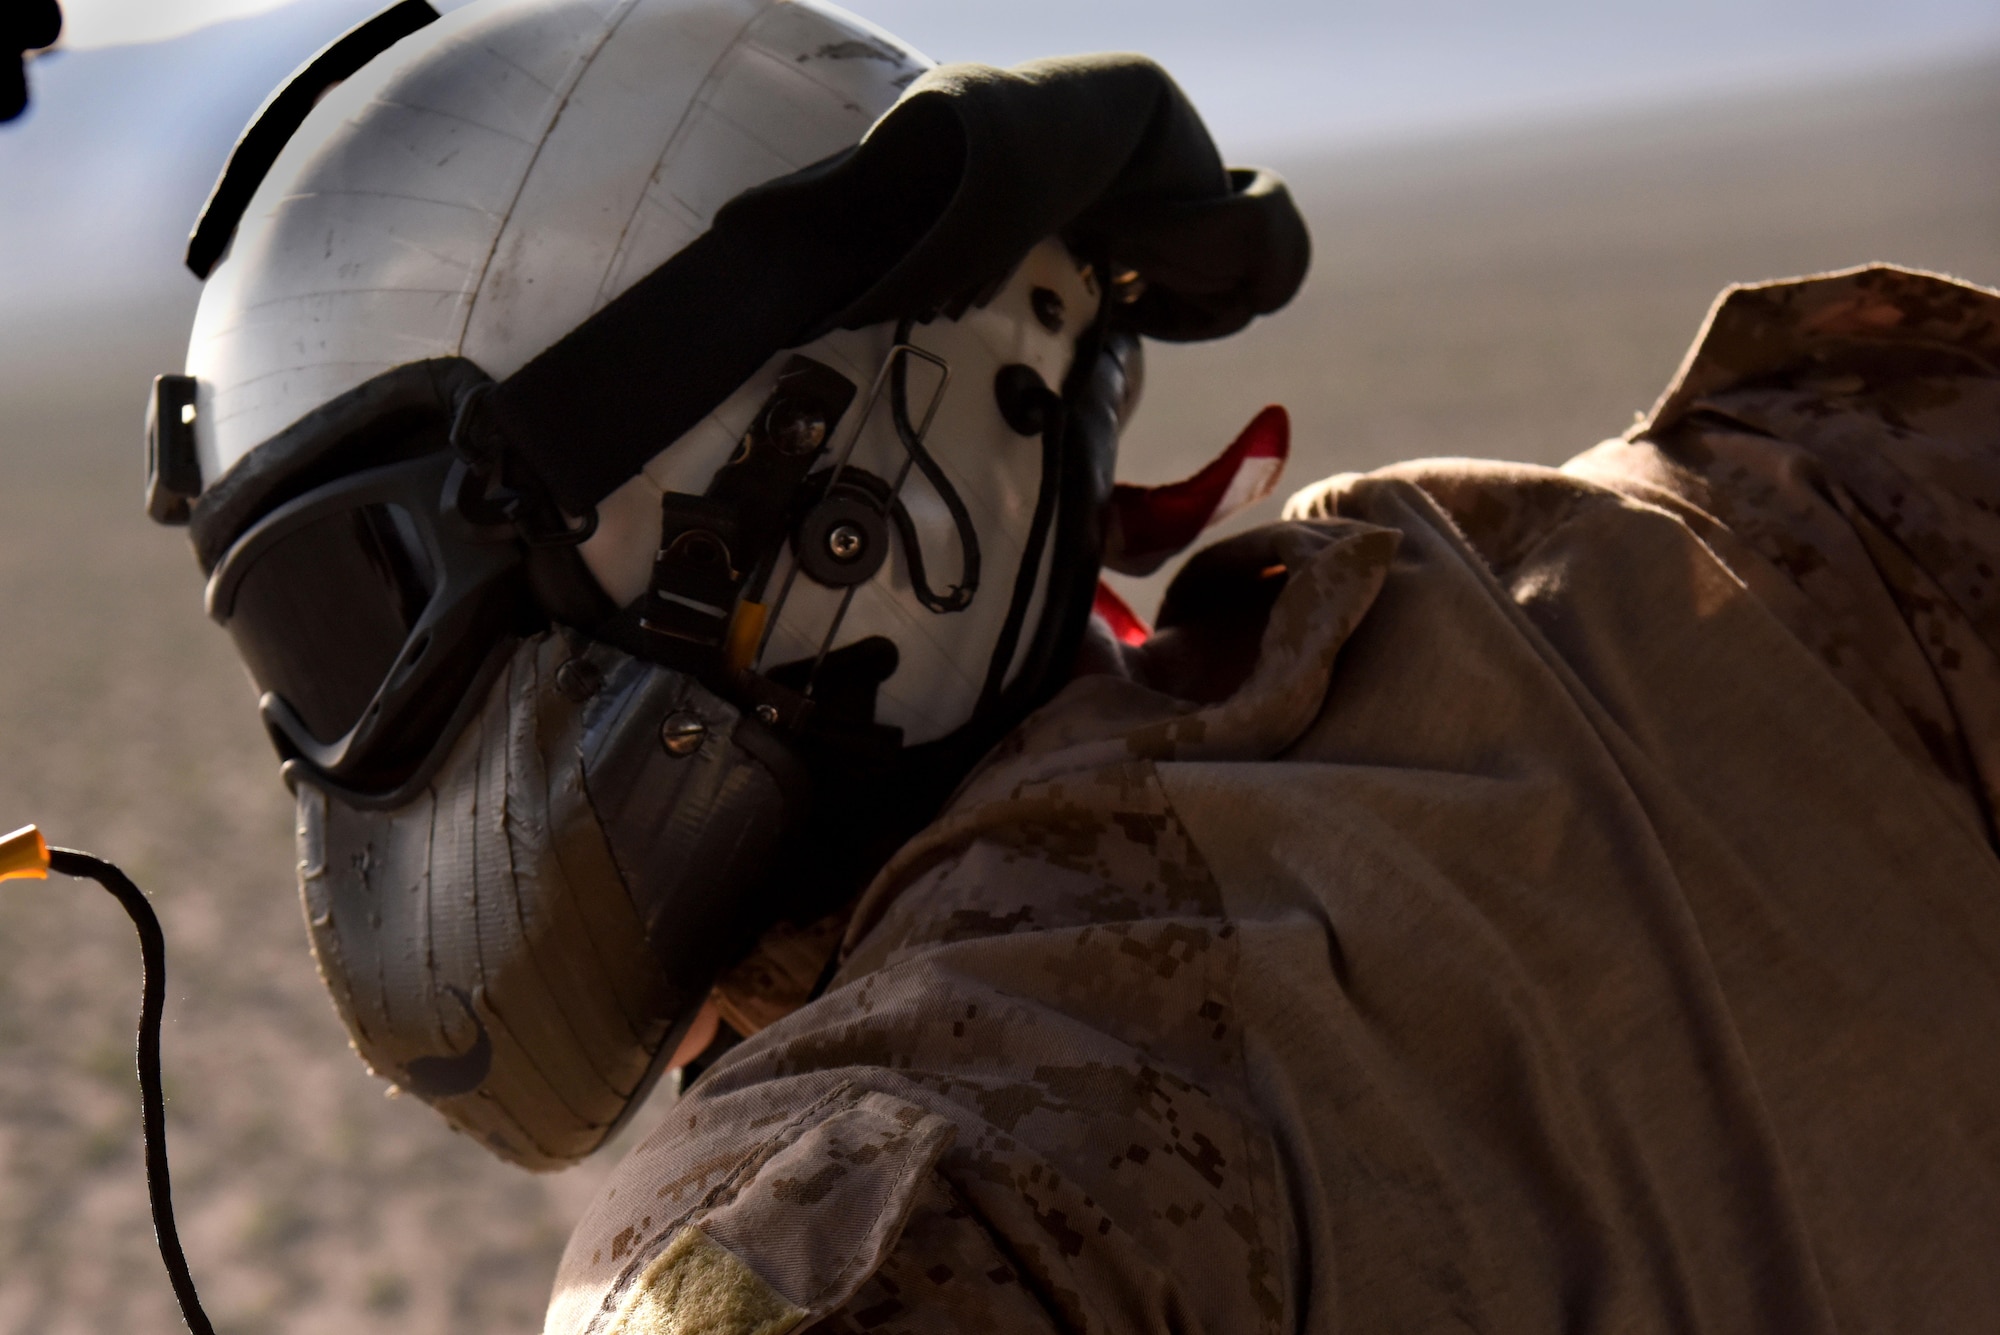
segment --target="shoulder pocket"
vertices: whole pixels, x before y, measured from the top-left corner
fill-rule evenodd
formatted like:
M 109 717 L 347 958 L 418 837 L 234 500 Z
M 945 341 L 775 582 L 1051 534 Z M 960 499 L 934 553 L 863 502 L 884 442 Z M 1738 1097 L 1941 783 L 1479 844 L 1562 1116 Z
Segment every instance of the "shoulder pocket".
M 778 1335 L 839 1308 L 893 1249 L 929 1175 L 956 1135 L 952 1122 L 902 1098 L 847 1087 L 819 1104 L 820 1116 L 782 1134 L 746 1163 L 743 1174 L 680 1224 L 653 1253 L 628 1268 L 604 1335 L 653 1335 L 696 1330 L 731 1335 Z

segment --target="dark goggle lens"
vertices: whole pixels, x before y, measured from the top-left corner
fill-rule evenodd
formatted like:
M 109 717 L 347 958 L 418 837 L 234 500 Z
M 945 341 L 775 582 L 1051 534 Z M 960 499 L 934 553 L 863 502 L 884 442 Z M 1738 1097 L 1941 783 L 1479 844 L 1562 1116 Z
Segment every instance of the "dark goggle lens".
M 317 740 L 331 744 L 349 733 L 390 675 L 410 636 L 436 592 L 438 581 L 412 516 L 400 505 L 379 502 L 327 515 L 284 536 L 258 555 L 237 584 L 227 626 L 257 685 L 282 697 Z

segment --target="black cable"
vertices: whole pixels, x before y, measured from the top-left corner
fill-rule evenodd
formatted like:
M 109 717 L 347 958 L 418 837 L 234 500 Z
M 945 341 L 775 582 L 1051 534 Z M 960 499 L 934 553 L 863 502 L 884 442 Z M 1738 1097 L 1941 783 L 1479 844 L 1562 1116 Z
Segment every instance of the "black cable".
M 142 951 L 143 985 L 136 1058 L 142 1105 L 142 1134 L 147 1187 L 158 1247 L 186 1324 L 193 1335 L 214 1335 L 214 1329 L 201 1305 L 178 1236 L 173 1211 L 165 1140 L 164 1105 L 160 1050 L 165 991 L 165 943 L 160 923 L 145 896 L 125 874 L 112 864 L 77 850 L 50 848 L 49 869 L 71 877 L 94 880 L 116 897 L 136 926 Z
M 1016 652 L 1026 617 L 1040 578 L 1041 565 L 1058 504 L 1063 468 L 1066 419 L 1060 401 L 1051 404 L 1042 434 L 1042 468 L 1037 500 L 1006 617 L 1000 630 L 977 708 L 982 713 L 991 708 L 998 700 Z M 1062 572 L 1052 571 L 1052 579 Z
M 927 580 L 920 538 L 914 520 L 899 496 L 892 496 L 888 503 L 888 517 L 895 528 L 904 549 L 913 590 L 921 603 L 933 612 L 944 613 L 962 609 L 963 603 L 956 606 L 947 605 L 930 590 Z
M 910 419 L 908 400 L 908 356 L 895 356 L 891 371 L 891 407 L 893 424 L 909 458 L 930 483 L 950 512 L 958 534 L 962 561 L 961 581 L 942 595 L 933 592 L 924 578 L 921 554 L 917 549 L 914 534 L 905 515 L 898 526 L 910 559 L 913 590 L 921 604 L 934 613 L 954 613 L 968 607 L 979 587 L 981 558 L 977 532 L 966 505 L 937 462 L 927 450 Z M 897 344 L 908 343 L 914 322 L 906 319 L 899 324 L 895 335 Z

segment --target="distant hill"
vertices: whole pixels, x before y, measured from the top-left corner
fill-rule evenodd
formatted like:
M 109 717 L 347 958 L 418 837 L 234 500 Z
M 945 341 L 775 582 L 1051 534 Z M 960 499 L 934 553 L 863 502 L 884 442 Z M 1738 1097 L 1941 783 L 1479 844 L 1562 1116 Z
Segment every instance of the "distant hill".
M 1623 428 L 1663 390 L 1715 295 L 1726 285 L 1882 260 L 1941 271 L 2000 287 L 2000 63 L 1987 60 L 1900 77 L 1838 82 L 1812 91 L 1727 99 L 1364 151 L 1295 155 L 1280 161 L 1314 227 L 1315 269 L 1305 291 L 1289 309 L 1216 346 L 1149 347 L 1154 375 L 1120 461 L 1127 476 L 1161 479 L 1191 471 L 1266 401 L 1289 404 L 1297 428 L 1292 483 L 1423 455 L 1466 455 L 1556 462 Z M 1270 517 L 1276 502 L 1243 522 Z
M 974 60 L 1003 65 L 1066 52 L 1140 49 L 1160 61 L 1187 88 L 1222 143 L 1235 152 L 1447 130 L 1691 98 L 1761 86 L 1793 86 L 1895 67 L 1919 67 L 1976 51 L 2000 49 L 2000 9 L 1987 0 L 1558 0 L 1168 0 L 852 0 L 852 7 L 942 61 Z

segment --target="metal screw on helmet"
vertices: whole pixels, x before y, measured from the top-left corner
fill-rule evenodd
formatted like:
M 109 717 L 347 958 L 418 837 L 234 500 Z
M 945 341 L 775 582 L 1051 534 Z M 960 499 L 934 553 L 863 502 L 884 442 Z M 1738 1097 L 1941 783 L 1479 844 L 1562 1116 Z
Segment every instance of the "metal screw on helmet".
M 851 562 L 861 555 L 865 546 L 865 536 L 856 525 L 843 523 L 833 528 L 827 535 L 827 550 L 836 561 Z
M 554 681 L 558 692 L 574 703 L 582 704 L 594 696 L 603 686 L 603 674 L 597 665 L 584 658 L 574 658 L 564 662 L 557 668 Z
M 701 746 L 707 735 L 707 725 L 692 711 L 681 710 L 669 715 L 661 725 L 660 734 L 662 745 L 669 754 L 682 757 L 692 754 Z
M 771 407 L 766 424 L 770 439 L 784 452 L 793 456 L 815 451 L 825 442 L 828 432 L 828 424 L 824 415 L 814 409 L 790 400 L 782 399 Z
M 779 711 L 775 706 L 768 704 L 757 705 L 754 712 L 757 718 L 762 722 L 768 725 L 775 725 L 779 720 Z

